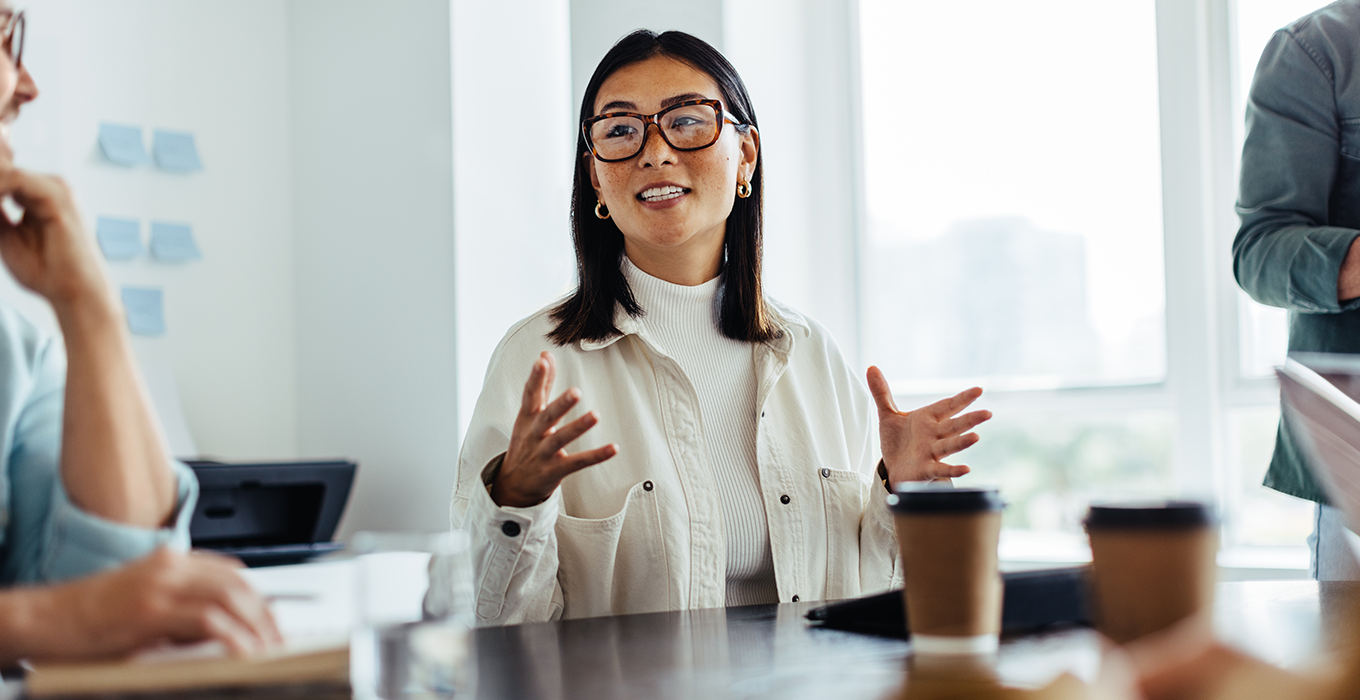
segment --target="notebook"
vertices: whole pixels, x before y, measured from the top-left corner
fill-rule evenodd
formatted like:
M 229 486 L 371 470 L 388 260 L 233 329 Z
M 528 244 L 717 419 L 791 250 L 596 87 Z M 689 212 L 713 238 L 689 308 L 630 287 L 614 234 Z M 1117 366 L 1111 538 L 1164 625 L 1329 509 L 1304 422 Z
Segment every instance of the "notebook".
M 1353 533 L 1360 530 L 1360 355 L 1297 353 L 1290 355 L 1283 367 L 1276 368 L 1281 387 L 1282 411 L 1309 463 L 1315 477 L 1323 487 L 1333 505 L 1343 513 L 1349 528 L 1348 540 L 1360 557 L 1360 538 Z

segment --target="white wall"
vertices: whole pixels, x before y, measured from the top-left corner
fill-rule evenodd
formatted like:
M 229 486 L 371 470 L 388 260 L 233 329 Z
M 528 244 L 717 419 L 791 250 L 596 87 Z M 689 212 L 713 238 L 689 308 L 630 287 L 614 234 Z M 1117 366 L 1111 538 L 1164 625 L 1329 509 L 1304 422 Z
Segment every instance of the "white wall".
M 107 215 L 141 219 L 145 238 L 150 219 L 191 222 L 205 259 L 181 265 L 155 264 L 146 259 L 106 265 L 111 283 L 164 287 L 168 333 L 163 338 L 134 338 L 135 352 L 144 365 L 171 365 L 177 376 L 189 425 L 203 454 L 235 459 L 293 457 L 297 452 L 293 291 L 294 287 L 288 106 L 286 6 L 269 0 L 242 0 L 230 3 L 178 2 L 170 0 L 34 0 L 26 3 L 28 34 L 24 56 L 42 92 L 15 123 L 13 139 L 19 166 L 61 174 L 72 183 L 93 238 L 95 217 Z M 143 125 L 148 140 L 154 126 L 194 131 L 205 166 L 202 174 L 171 174 L 148 167 L 128 169 L 103 161 L 95 144 L 100 120 Z M 16 288 L 6 273 L 0 273 L 0 296 L 56 331 L 46 307 Z
M 570 98 L 570 66 L 566 0 L 529 0 L 501 3 L 454 0 L 454 187 L 457 239 L 458 359 L 461 435 L 470 419 L 492 351 L 510 326 L 575 287 L 575 272 L 570 233 L 570 189 L 574 164 L 575 136 Z
M 459 442 L 457 426 L 452 155 L 450 8 L 449 0 L 410 0 L 378 6 L 356 0 L 293 0 L 290 4 L 289 67 L 292 95 L 293 168 L 299 445 L 303 454 L 348 456 L 360 462 L 358 479 L 341 535 L 360 529 L 440 530 L 448 527 L 447 507 Z

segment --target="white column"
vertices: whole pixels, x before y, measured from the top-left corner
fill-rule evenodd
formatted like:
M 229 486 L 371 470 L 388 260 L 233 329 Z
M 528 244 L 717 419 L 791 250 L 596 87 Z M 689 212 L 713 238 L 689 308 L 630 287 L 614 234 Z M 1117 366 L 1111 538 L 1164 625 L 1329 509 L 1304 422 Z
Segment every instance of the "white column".
M 499 3 L 476 0 L 453 0 L 453 92 L 454 183 L 457 277 L 459 436 L 466 430 L 493 350 L 510 326 L 574 288 L 575 270 L 570 234 L 570 192 L 574 166 L 575 130 L 570 101 L 570 42 L 567 0 L 527 0 Z
M 1192 495 L 1213 496 L 1222 470 L 1223 417 L 1218 395 L 1221 380 L 1215 307 L 1217 300 L 1216 276 L 1229 252 L 1218 245 L 1213 176 L 1214 157 L 1212 128 L 1213 88 L 1207 26 L 1211 20 L 1207 0 L 1157 0 L 1157 14 L 1162 136 L 1163 198 L 1167 297 L 1168 385 L 1174 397 L 1178 426 L 1175 456 L 1179 491 Z
M 289 6 L 291 114 L 293 157 L 299 444 L 305 456 L 347 456 L 360 462 L 358 478 L 340 536 L 362 529 L 437 531 L 448 527 L 447 507 L 458 446 L 455 358 L 455 289 L 449 0 L 410 0 L 377 6 L 357 0 L 293 0 Z

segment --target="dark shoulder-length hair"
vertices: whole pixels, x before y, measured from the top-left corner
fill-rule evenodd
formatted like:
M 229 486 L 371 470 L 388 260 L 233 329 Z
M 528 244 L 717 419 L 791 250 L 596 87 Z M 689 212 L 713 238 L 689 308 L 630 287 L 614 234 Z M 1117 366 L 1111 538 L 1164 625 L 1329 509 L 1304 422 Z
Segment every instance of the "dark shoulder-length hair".
M 548 336 L 559 346 L 585 340 L 606 340 L 622 333 L 614 324 L 616 303 L 634 318 L 645 312 L 636 300 L 621 270 L 624 238 L 612 219 L 599 219 L 593 211 L 597 202 L 591 182 L 584 134 L 578 129 L 578 142 L 572 201 L 572 229 L 577 265 L 578 286 L 575 292 L 551 312 L 557 326 Z M 764 342 L 780 335 L 762 293 L 762 236 L 763 158 L 759 158 L 749 182 L 752 191 L 748 198 L 736 198 L 725 225 L 725 281 L 721 296 L 720 328 L 724 336 L 745 342 Z M 580 122 L 594 116 L 594 103 L 604 81 L 619 69 L 658 55 L 677 59 L 709 75 L 721 89 L 724 107 L 743 125 L 737 128 L 744 131 L 758 123 L 744 83 L 730 62 L 708 43 L 680 31 L 668 31 L 660 34 L 640 29 L 620 39 L 602 59 L 588 83 L 581 105 Z

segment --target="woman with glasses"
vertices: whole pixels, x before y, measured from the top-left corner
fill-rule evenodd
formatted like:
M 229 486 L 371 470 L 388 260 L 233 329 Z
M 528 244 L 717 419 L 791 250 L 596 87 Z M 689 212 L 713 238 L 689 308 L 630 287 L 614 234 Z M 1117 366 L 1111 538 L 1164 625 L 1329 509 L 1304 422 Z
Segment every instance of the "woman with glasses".
M 762 163 L 755 114 L 743 83 L 730 63 L 710 45 L 684 33 L 638 31 L 622 39 L 604 57 L 584 91 L 572 215 L 579 284 L 572 295 L 513 326 L 496 349 L 463 447 L 452 505 L 453 521 L 473 534 L 479 624 L 849 597 L 900 585 L 894 531 L 884 500 L 887 483 L 961 476 L 968 468 L 939 462 L 977 441 L 970 429 L 991 416 L 984 410 L 956 416 L 981 394 L 977 388 L 911 413 L 896 411 L 885 378 L 871 367 L 866 390 L 821 325 L 764 296 L 761 284 Z M 554 385 L 571 387 L 554 399 Z
M 15 168 L 8 126 L 39 91 L 23 60 L 24 16 L 0 5 L 0 33 L 7 56 L 0 59 L 0 196 L 21 208 L 22 214 L 0 213 L 0 258 L 16 282 L 50 302 L 65 343 L 47 337 L 10 307 L 0 304 L 0 507 L 0 666 L 11 668 L 20 660 L 111 658 L 168 641 L 218 640 L 240 655 L 276 646 L 282 642 L 267 604 L 237 572 L 239 562 L 214 555 L 187 552 L 189 520 L 197 490 L 191 471 L 171 459 L 137 372 L 118 303 L 111 294 L 69 189 L 59 178 Z

